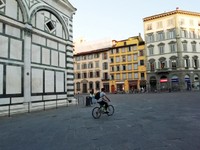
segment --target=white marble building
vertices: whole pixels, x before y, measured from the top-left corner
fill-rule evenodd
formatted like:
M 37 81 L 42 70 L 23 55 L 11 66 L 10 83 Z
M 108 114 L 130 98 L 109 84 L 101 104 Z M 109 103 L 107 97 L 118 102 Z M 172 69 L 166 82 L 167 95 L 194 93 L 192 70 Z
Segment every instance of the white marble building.
M 0 0 L 0 114 L 7 114 L 11 109 L 11 113 L 28 111 L 32 111 L 38 109 L 45 109 L 51 107 L 55 107 L 66 104 L 73 99 L 74 94 L 73 71 L 73 16 L 76 10 L 70 3 L 68 0 Z

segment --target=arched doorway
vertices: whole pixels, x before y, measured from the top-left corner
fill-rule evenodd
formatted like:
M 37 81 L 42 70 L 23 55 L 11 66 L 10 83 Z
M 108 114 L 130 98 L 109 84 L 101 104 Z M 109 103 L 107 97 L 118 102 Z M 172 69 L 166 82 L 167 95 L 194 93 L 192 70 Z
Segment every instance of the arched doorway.
M 151 92 L 155 92 L 157 89 L 157 83 L 156 78 L 157 77 L 153 76 L 151 77 L 150 78 L 150 90 Z
M 191 83 L 190 76 L 189 75 L 185 75 L 184 79 L 185 81 L 185 89 L 187 90 L 191 90 Z
M 115 86 L 113 85 L 111 85 L 111 93 L 115 93 L 116 89 L 115 91 Z
M 169 90 L 168 81 L 168 80 L 166 76 L 161 76 L 160 79 L 160 91 L 168 91 Z
M 88 86 L 87 88 L 88 81 L 84 79 L 84 80 L 81 81 L 82 85 L 82 93 L 88 93 Z
M 171 87 L 172 91 L 179 91 L 180 90 L 179 85 L 179 80 L 178 76 L 174 75 L 173 75 L 171 79 Z
M 199 76 L 196 74 L 194 76 L 194 81 L 193 86 L 194 90 L 200 90 Z

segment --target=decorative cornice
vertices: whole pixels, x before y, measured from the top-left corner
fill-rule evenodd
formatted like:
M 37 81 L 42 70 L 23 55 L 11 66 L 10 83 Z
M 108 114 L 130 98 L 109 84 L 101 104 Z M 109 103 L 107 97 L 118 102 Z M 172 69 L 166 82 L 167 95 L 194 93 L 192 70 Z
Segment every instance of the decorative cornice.
M 178 14 L 182 14 L 187 15 L 196 16 L 200 17 L 200 13 L 196 12 L 186 11 L 177 9 L 173 11 L 172 11 L 159 14 L 151 16 L 144 18 L 143 19 L 144 23 L 146 21 L 150 21 L 151 20 L 160 18 L 172 15 Z

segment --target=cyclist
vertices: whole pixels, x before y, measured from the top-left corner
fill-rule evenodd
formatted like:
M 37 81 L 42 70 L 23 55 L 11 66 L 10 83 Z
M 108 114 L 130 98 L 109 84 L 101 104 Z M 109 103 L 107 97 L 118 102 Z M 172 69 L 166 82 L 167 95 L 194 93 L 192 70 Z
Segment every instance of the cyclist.
M 105 89 L 106 88 L 102 88 L 100 94 L 100 98 L 97 100 L 97 104 L 98 102 L 101 106 L 105 105 L 105 113 L 108 113 L 107 109 L 108 107 L 108 101 L 110 101 L 110 99 L 106 96 Z

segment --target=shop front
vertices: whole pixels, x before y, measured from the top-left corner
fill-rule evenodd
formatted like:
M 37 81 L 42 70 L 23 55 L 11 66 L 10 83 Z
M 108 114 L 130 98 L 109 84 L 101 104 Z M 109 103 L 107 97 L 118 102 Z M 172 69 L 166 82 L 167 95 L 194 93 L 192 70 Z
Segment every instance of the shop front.
M 162 76 L 160 79 L 160 90 L 161 92 L 168 91 L 169 91 L 169 89 L 168 80 L 166 76 Z

